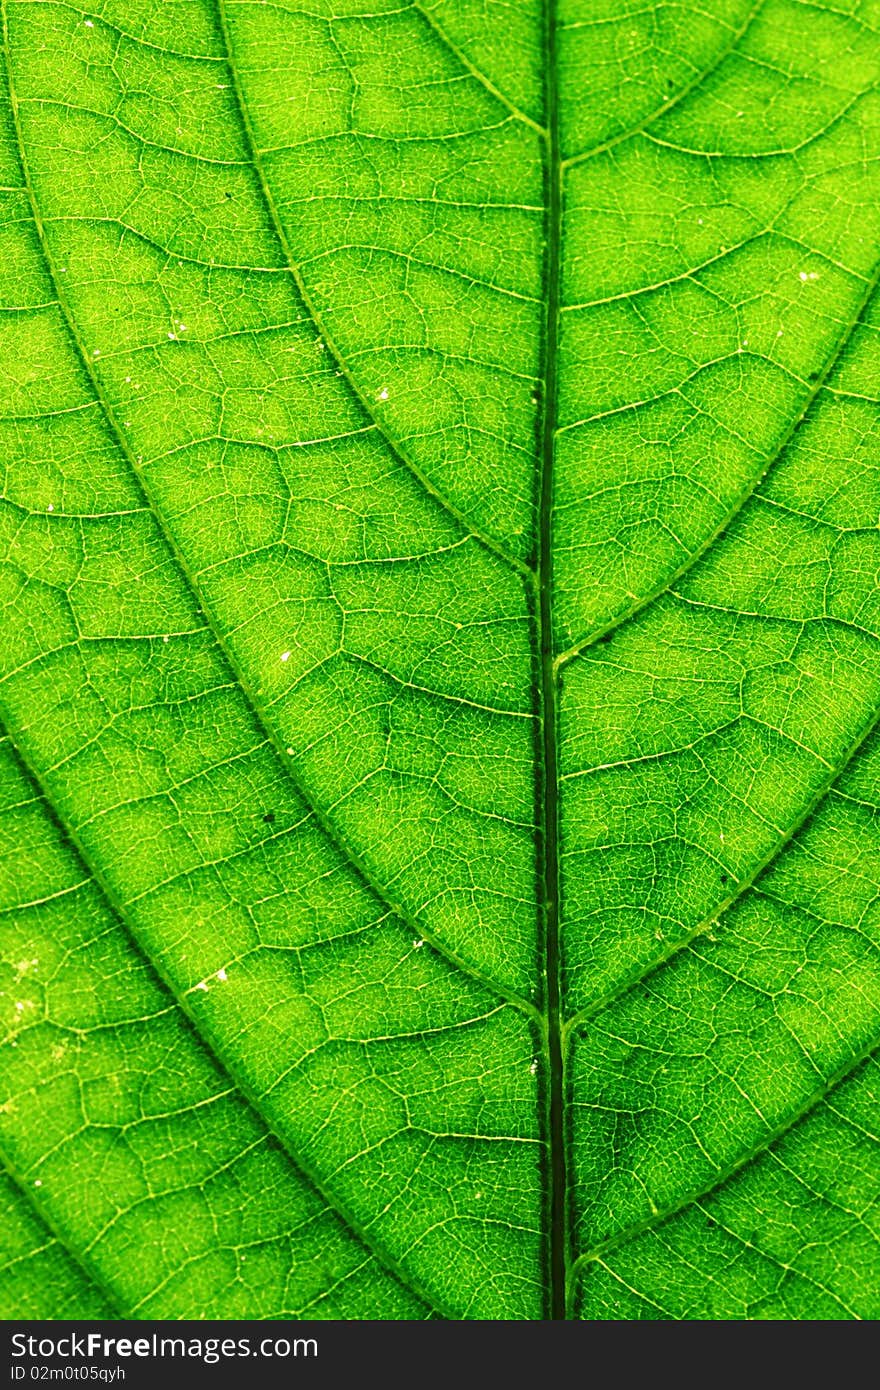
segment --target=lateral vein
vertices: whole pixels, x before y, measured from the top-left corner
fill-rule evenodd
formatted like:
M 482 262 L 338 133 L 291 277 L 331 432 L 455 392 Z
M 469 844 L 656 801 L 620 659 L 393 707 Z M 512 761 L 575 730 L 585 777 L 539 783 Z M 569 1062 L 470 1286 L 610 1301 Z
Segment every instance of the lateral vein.
M 634 601 L 626 610 L 594 629 L 556 657 L 555 664 L 558 671 L 600 640 L 610 635 L 674 588 L 678 581 L 690 572 L 724 534 L 782 460 L 795 434 L 812 409 L 816 401 L 839 362 L 869 308 L 880 283 L 880 262 L 878 262 L 852 317 L 849 321 L 798 412 L 781 438 L 776 448 L 759 471 L 748 483 L 714 529 L 696 549 L 667 577 L 645 596 Z
M 95 884 L 129 942 L 186 1021 L 193 1035 L 216 1069 L 243 1098 L 266 1134 L 273 1136 L 283 1150 L 290 1164 L 330 1211 L 334 1213 L 367 1251 L 430 1309 L 440 1312 L 441 1316 L 454 1317 L 437 1305 L 374 1237 L 368 1237 L 358 1222 L 338 1200 L 326 1191 L 320 1179 L 277 1130 L 263 1112 L 259 1100 L 219 1054 L 211 1041 L 206 1037 L 185 1001 L 186 996 L 178 991 L 159 963 L 145 947 L 136 928 L 129 921 L 123 905 L 97 865 L 83 846 L 76 831 L 59 809 L 38 771 L 12 734 L 4 716 L 0 714 L 2 732 L 6 735 L 21 765 L 38 792 L 47 812 Z
M 755 886 L 766 871 L 774 864 L 832 792 L 836 784 L 880 725 L 880 706 L 878 706 L 859 730 L 840 761 L 834 766 L 784 835 L 748 876 L 741 880 L 715 911 L 703 919 L 685 936 L 672 944 L 647 967 L 642 968 L 608 993 L 570 1018 L 565 1026 L 568 1034 L 584 1025 L 641 986 L 644 982 L 690 946 L 695 939 L 709 931 L 741 898 Z
M 588 1263 L 601 1260 L 610 1253 L 650 1230 L 658 1228 L 689 1208 L 707 1199 L 732 1178 L 759 1159 L 814 1111 L 838 1087 L 880 1051 L 880 1034 L 876 1034 L 862 1049 L 838 1068 L 809 1096 L 805 1102 L 776 1126 L 757 1144 L 726 1166 L 707 1184 L 690 1192 L 675 1203 L 616 1234 L 578 1257 L 572 1270 L 579 1270 Z
M 415 477 L 422 487 L 467 534 L 472 536 L 505 563 L 510 569 L 531 580 L 533 572 L 526 564 L 511 554 L 495 539 L 475 526 L 429 479 L 422 469 L 410 458 L 406 450 L 377 418 L 368 400 L 353 376 L 345 358 L 329 332 L 305 284 L 270 189 L 234 59 L 226 9 L 226 0 L 215 0 L 218 20 L 226 52 L 227 65 L 239 115 L 243 140 L 250 156 L 270 222 L 285 263 L 296 285 L 303 303 L 349 388 L 369 420 L 375 424 L 394 457 Z
M 5 51 L 13 121 L 25 185 L 44 262 L 71 338 L 114 441 L 133 476 L 134 481 L 184 579 L 196 605 L 227 664 L 256 727 L 263 733 L 299 796 L 328 840 L 357 874 L 369 891 L 408 929 L 426 940 L 439 954 L 457 968 L 536 1021 L 539 1016 L 531 1002 L 488 977 L 452 950 L 428 925 L 414 918 L 373 878 L 370 868 L 313 801 L 291 766 L 284 742 L 267 722 L 209 604 L 205 600 L 181 550 L 167 524 L 143 470 L 139 468 L 78 331 L 77 323 L 54 265 L 29 170 L 22 133 L 8 44 L 7 0 L 1 0 Z

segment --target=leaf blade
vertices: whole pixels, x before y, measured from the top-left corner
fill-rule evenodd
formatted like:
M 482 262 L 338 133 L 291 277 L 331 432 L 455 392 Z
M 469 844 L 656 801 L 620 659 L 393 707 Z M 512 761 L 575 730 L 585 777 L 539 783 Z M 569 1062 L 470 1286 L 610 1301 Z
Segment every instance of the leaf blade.
M 9 5 L 8 47 L 34 227 L 13 172 L 9 406 L 11 462 L 3 512 L 8 613 L 0 702 L 19 746 L 94 871 L 228 1073 L 353 1231 L 337 1229 L 341 1266 L 302 1308 L 386 1316 L 535 1317 L 562 1309 L 565 1255 L 575 1262 L 567 1306 L 577 1316 L 814 1316 L 865 1316 L 876 1295 L 851 1277 L 870 1215 L 854 1177 L 855 1245 L 831 1195 L 806 1199 L 789 1236 L 745 1230 L 755 1192 L 814 1187 L 831 1104 L 876 1033 L 869 901 L 852 896 L 850 862 L 832 862 L 841 905 L 820 928 L 812 916 L 816 856 L 849 785 L 872 785 L 875 624 L 868 573 L 877 549 L 872 457 L 876 228 L 864 194 L 879 57 L 874 33 L 855 18 L 782 4 L 608 19 L 574 6 L 551 12 L 550 119 L 536 97 L 548 13 L 523 5 L 506 49 L 467 3 L 343 13 L 234 4 L 172 20 L 127 0 L 122 12 L 83 20 L 54 5 Z M 135 1311 L 208 1307 L 222 1279 L 168 1269 L 138 1292 L 104 1231 L 70 1223 L 70 1198 L 55 1172 L 38 1197 Z M 708 1183 L 719 1271 L 693 1283 L 685 1261 Z M 771 954 L 792 959 L 799 940 L 809 989 L 762 984 Z M 601 111 L 584 100 L 610 51 L 625 77 Z M 556 794 L 560 804 L 562 991 L 554 937 Z M 247 1279 L 241 1314 L 290 1305 Z M 726 1275 L 735 1248 L 755 1267 L 738 1285 Z M 847 226 L 846 199 L 867 219 L 862 243 Z M 811 1263 L 806 1249 L 821 1228 L 831 1255 Z M 855 1173 L 870 1148 L 848 1128 Z M 773 1291 L 781 1260 L 796 1292 Z M 312 1257 L 292 1239 L 293 1272 Z

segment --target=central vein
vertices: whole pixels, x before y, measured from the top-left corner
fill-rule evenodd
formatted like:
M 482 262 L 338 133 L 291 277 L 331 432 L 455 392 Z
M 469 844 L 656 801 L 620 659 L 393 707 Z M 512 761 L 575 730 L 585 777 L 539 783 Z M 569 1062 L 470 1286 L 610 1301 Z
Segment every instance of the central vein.
M 544 395 L 540 445 L 540 480 L 537 571 L 538 582 L 537 631 L 540 674 L 542 849 L 542 869 L 546 987 L 545 998 L 549 1068 L 547 1103 L 550 1318 L 557 1320 L 566 1317 L 566 1280 L 568 1264 L 568 1223 L 559 926 L 558 750 L 557 671 L 555 666 L 552 616 L 553 582 L 552 521 L 558 384 L 557 377 L 562 226 L 562 178 L 557 85 L 556 0 L 546 0 L 545 114 L 547 123 L 545 175 L 547 216 L 545 261 L 546 319 L 544 338 Z

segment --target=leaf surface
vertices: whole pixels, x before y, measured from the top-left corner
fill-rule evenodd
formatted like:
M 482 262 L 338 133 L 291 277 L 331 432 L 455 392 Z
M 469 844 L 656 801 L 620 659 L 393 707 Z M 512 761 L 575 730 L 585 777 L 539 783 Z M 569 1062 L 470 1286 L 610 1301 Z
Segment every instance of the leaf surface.
M 108 0 L 93 12 L 46 0 L 4 0 L 0 256 L 0 605 L 0 898 L 4 975 L 4 1310 L 34 1316 L 444 1318 L 875 1318 L 880 1310 L 876 1201 L 880 976 L 878 277 L 880 273 L 880 8 L 788 0 L 615 7 L 588 0 L 396 3 Z

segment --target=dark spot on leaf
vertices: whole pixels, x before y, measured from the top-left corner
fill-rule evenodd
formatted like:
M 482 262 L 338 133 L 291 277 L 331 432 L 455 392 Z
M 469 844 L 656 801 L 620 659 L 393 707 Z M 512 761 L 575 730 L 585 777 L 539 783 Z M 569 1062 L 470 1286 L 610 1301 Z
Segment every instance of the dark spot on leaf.
M 808 378 L 809 382 L 814 382 L 818 380 L 820 375 L 820 371 L 814 371 L 809 373 Z
M 268 824 L 274 823 L 276 818 L 274 812 L 267 812 L 263 817 L 264 822 Z
M 728 877 L 725 873 L 720 876 L 720 882 L 725 885 L 728 881 Z

